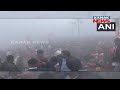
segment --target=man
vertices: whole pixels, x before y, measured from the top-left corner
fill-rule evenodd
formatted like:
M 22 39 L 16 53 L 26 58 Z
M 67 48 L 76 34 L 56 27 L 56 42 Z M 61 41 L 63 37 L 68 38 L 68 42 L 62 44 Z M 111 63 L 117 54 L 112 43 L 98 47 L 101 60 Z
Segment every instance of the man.
M 116 47 L 115 47 L 113 55 L 113 62 L 116 63 L 115 66 L 115 71 L 120 71 L 120 38 L 115 38 L 114 42 Z
M 46 63 L 46 67 L 39 67 L 40 64 L 39 64 L 39 61 L 37 59 L 34 58 L 32 58 L 28 61 L 28 66 L 30 67 L 28 69 L 27 71 L 55 71 L 54 65 L 57 63 L 55 62 L 55 58 L 53 58 L 50 60 L 51 61 L 50 63 L 48 62 Z M 52 60 L 52 61 L 51 60 Z
M 57 56 L 58 58 L 59 65 L 60 67 L 60 71 L 79 71 L 82 67 L 80 60 L 70 55 L 72 54 L 68 51 L 67 50 L 63 50 L 61 55 Z
M 113 59 L 115 62 L 119 62 L 120 60 L 120 50 L 119 52 L 120 48 L 120 38 L 115 38 L 114 42 L 116 47 L 114 48 Z
M 0 57 L 0 69 L 2 65 L 2 61 Z
M 43 50 L 37 50 L 37 58 L 39 62 L 39 68 L 42 68 L 40 67 L 45 68 L 46 66 L 46 64 L 48 61 L 46 57 L 45 59 L 44 52 Z
M 34 58 L 31 58 L 28 62 L 28 67 L 29 65 L 28 71 L 38 71 L 38 60 Z
M 20 71 L 22 71 L 20 72 L 24 71 L 25 67 L 24 60 L 23 62 L 23 58 L 24 57 L 18 56 L 17 55 L 15 64 L 19 70 Z
M 53 56 L 54 57 L 51 57 L 47 64 L 47 70 L 50 71 L 56 71 L 57 70 L 56 66 L 57 62 L 58 64 L 57 57 Z
M 19 71 L 15 64 L 14 63 L 14 56 L 12 55 L 8 55 L 6 58 L 8 59 L 2 64 L 1 69 L 3 71 L 14 71 L 12 72 L 16 71 Z

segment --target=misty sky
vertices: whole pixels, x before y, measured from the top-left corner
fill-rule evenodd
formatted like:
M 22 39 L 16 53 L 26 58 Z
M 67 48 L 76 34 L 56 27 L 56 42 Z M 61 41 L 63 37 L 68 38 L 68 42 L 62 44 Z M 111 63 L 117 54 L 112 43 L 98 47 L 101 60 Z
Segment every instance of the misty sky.
M 0 15 L 0 38 L 0 47 L 5 46 L 10 43 L 11 40 L 24 40 L 28 37 L 30 37 L 34 40 L 42 39 L 44 38 L 46 39 L 50 37 L 51 33 L 56 37 L 63 37 L 61 38 L 68 37 L 77 37 L 78 35 L 78 23 L 76 19 L 62 19 L 65 18 L 76 18 L 80 17 L 81 18 L 83 17 L 84 19 L 80 19 L 79 21 L 79 25 L 80 35 L 81 37 L 86 38 L 87 36 L 87 38 L 99 36 L 101 37 L 104 36 L 113 37 L 115 36 L 115 32 L 97 32 L 96 29 L 96 24 L 92 23 L 92 19 L 85 19 L 86 18 L 92 18 L 92 16 L 97 14 L 98 15 L 103 15 L 103 13 L 102 11 L 97 13 L 92 11 L 92 12 L 57 12 L 59 13 L 53 12 L 2 12 L 1 10 Z M 113 18 L 115 18 L 120 16 L 120 12 L 114 12 L 116 13 L 111 12 L 107 12 L 106 15 L 112 15 Z M 36 19 L 38 18 L 50 18 L 48 19 Z M 62 18 L 60 19 L 51 19 L 53 18 Z M 25 18 L 23 19 L 19 19 L 21 18 Z M 30 18 L 29 19 L 25 19 L 26 18 Z M 7 19 L 8 18 L 10 19 Z
M 70 37 L 74 37 L 78 36 L 78 24 L 76 19 L 1 19 L 0 22 L 0 39 L 1 43 L 7 43 L 11 41 L 12 40 L 26 40 L 27 37 L 29 37 L 34 40 L 38 40 L 42 38 L 42 39 L 46 39 L 50 37 L 51 33 L 56 37 L 63 37 L 61 38 Z M 87 38 L 86 37 L 101 36 L 105 35 L 106 36 L 112 36 L 112 38 L 115 34 L 115 32 L 97 32 L 96 29 L 96 24 L 92 23 L 92 19 L 81 19 L 79 20 L 79 24 L 80 36 L 83 37 Z

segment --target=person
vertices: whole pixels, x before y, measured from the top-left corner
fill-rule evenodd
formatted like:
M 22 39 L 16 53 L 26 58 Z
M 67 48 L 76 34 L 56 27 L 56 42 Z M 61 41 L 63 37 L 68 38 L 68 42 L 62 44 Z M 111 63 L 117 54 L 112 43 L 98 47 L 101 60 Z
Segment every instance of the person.
M 24 60 L 23 62 L 23 58 L 24 57 L 18 56 L 17 55 L 15 64 L 19 70 L 20 71 L 22 71 L 20 72 L 24 71 L 25 67 Z
M 93 57 L 93 59 L 90 59 L 94 61 L 93 66 L 92 64 L 93 67 L 93 71 L 96 67 L 97 72 L 98 71 L 100 70 L 97 68 L 104 68 L 105 64 L 106 64 L 105 61 L 105 54 L 103 46 L 101 43 L 102 42 L 99 42 L 96 48 L 96 49 L 95 53 L 91 53 L 91 57 Z M 91 66 L 91 65 L 90 64 L 90 66 Z
M 57 56 L 58 58 L 59 65 L 60 67 L 60 71 L 77 71 L 81 69 L 82 69 L 82 65 L 80 61 L 80 60 L 75 57 L 73 57 L 69 51 L 65 50 L 63 50 L 61 55 Z
M 9 55 L 6 57 L 6 61 L 2 63 L 1 70 L 4 71 L 14 71 L 12 72 L 16 71 L 19 71 L 15 64 L 14 63 L 14 56 L 13 55 Z
M 27 71 L 38 71 L 38 60 L 34 58 L 32 58 L 28 61 L 28 65 L 29 67 Z
M 53 70 L 53 68 L 48 66 L 48 62 L 46 63 L 46 67 L 39 67 L 40 64 L 38 60 L 34 58 L 31 58 L 28 62 L 29 69 L 28 67 L 27 71 L 46 71 Z
M 42 50 L 37 50 L 37 59 L 39 62 L 39 68 L 45 68 L 46 67 L 46 63 L 49 61 L 47 59 L 44 55 L 44 51 Z
M 115 63 L 115 67 L 114 70 L 116 71 L 120 71 L 120 38 L 115 38 L 114 42 L 116 47 L 114 48 L 113 59 L 113 63 Z
M 119 52 L 120 48 L 120 38 L 115 38 L 114 43 L 115 43 L 115 47 L 113 53 L 114 51 L 113 56 L 113 60 L 117 62 L 119 62 L 120 60 L 120 50 Z
M 2 61 L 0 57 L 0 69 L 2 65 Z
M 56 69 L 56 65 L 58 61 L 57 62 L 57 58 L 58 57 L 54 56 L 52 57 L 51 57 L 47 64 L 47 69 L 51 71 L 56 71 L 57 67 Z

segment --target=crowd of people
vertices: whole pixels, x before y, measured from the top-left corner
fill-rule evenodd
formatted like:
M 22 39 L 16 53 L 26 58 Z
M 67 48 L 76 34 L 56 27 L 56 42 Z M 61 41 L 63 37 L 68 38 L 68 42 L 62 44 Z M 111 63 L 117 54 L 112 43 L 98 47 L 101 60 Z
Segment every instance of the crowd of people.
M 12 55 L 9 51 L 6 56 L 0 53 L 1 54 L 0 63 L 0 71 L 2 71 L 15 72 L 20 73 L 18 76 L 23 72 L 44 71 L 60 71 L 58 72 L 67 71 L 103 71 L 120 71 L 120 38 L 115 38 L 114 42 L 115 44 L 115 46 L 107 48 L 104 47 L 104 42 L 100 42 L 98 43 L 94 52 L 91 52 L 83 56 L 78 56 L 78 57 L 73 54 L 68 50 L 62 49 L 63 48 L 58 48 L 53 51 L 49 51 L 52 49 L 50 45 L 47 47 L 49 48 L 48 52 L 43 50 L 44 49 L 40 49 L 34 50 L 31 52 L 33 53 L 28 55 L 30 56 L 26 58 L 23 54 L 24 52 L 16 56 Z M 4 59 L 6 60 L 1 60 Z M 5 57 L 2 57 L 3 56 Z
M 2 63 L 1 61 L 0 66 L 0 70 L 3 71 L 13 71 L 11 72 L 15 71 L 13 72 L 17 71 L 15 72 L 24 71 L 77 71 L 81 69 L 82 69 L 82 65 L 79 59 L 76 58 L 72 56 L 70 52 L 66 50 L 60 51 L 56 51 L 55 55 L 48 59 L 48 58 L 44 56 L 44 51 L 42 50 L 37 50 L 37 54 L 36 58 L 34 57 L 32 57 L 27 61 L 28 67 L 24 68 L 24 66 L 22 69 L 22 64 L 20 68 L 20 62 L 19 64 L 14 62 L 15 60 L 13 55 L 8 55 L 6 56 L 6 60 Z M 20 56 L 19 59 L 17 60 L 20 60 Z

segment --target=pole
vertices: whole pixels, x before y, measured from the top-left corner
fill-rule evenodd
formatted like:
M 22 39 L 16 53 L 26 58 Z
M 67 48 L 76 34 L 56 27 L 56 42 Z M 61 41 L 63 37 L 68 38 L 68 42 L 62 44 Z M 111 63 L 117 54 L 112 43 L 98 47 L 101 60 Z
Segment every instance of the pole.
M 80 28 L 79 23 L 79 19 L 77 20 L 78 26 L 78 38 L 80 35 Z
M 74 25 L 74 20 L 72 23 L 72 28 L 71 32 L 72 34 L 70 35 L 74 36 L 74 27 L 73 29 Z
M 119 37 L 120 36 L 119 29 L 120 29 L 119 26 L 119 19 L 115 19 L 116 25 L 116 36 Z

